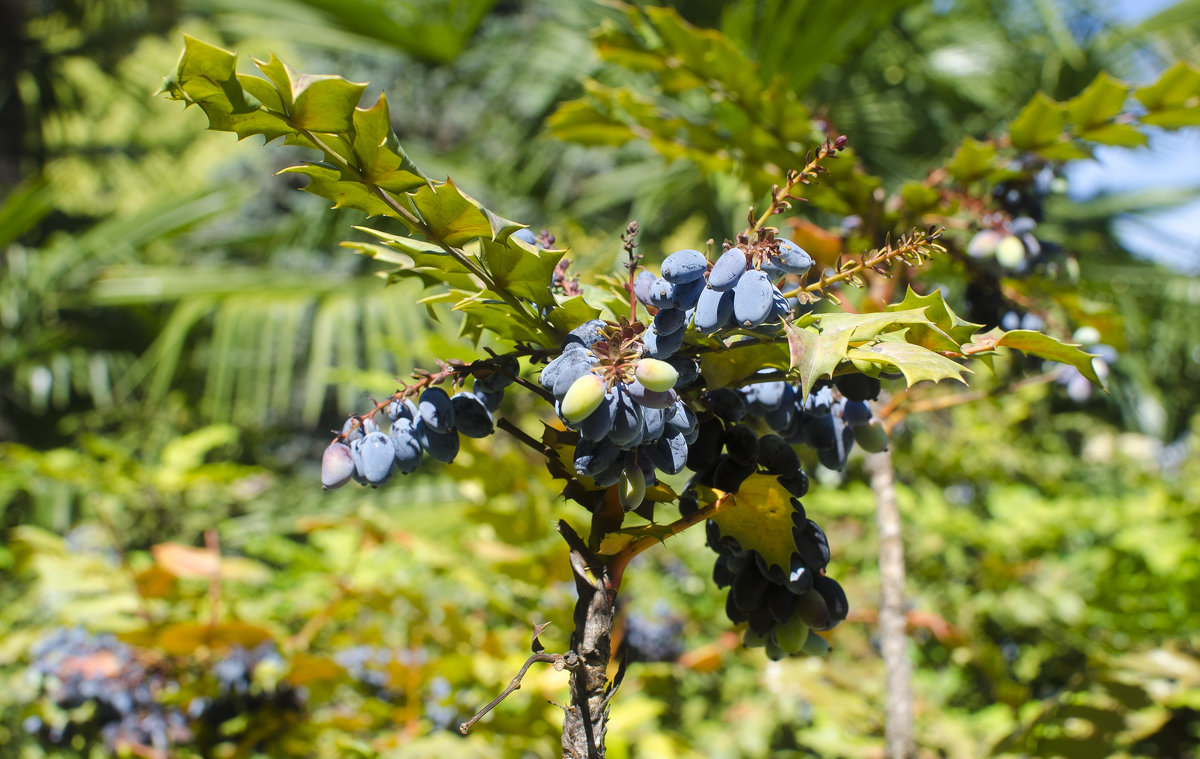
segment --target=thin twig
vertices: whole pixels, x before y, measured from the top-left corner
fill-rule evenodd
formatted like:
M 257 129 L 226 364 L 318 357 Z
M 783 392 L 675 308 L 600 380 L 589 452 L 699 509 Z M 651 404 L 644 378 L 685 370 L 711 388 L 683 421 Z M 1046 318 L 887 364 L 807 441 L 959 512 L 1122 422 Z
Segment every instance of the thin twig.
M 522 430 L 507 418 L 501 418 L 496 423 L 497 427 L 513 436 L 513 437 L 539 454 L 546 457 L 550 457 L 552 453 L 551 449 Z
M 517 674 L 503 691 L 495 698 L 481 709 L 469 720 L 460 724 L 458 729 L 461 734 L 466 735 L 473 726 L 492 709 L 498 705 L 509 695 L 520 688 L 522 680 L 528 669 L 535 663 L 553 663 L 555 669 L 560 671 L 566 668 L 566 655 L 541 652 L 532 654 L 525 662 Z

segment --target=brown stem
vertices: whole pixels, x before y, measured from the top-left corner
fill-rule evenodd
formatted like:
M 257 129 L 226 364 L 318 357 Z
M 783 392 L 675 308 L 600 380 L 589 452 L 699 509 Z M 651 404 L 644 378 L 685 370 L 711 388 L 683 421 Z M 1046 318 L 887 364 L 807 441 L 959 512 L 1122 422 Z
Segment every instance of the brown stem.
M 886 759 L 916 759 L 916 750 L 913 733 L 911 666 L 907 653 L 907 622 L 904 607 L 905 571 L 900 516 L 896 499 L 894 472 L 890 453 L 885 452 L 868 455 L 867 464 L 871 487 L 876 497 L 876 513 L 879 536 L 879 563 L 881 579 L 881 598 L 878 616 L 878 627 L 886 673 L 885 722 Z
M 667 535 L 647 535 L 634 539 L 623 549 L 608 560 L 608 569 L 615 587 L 619 587 L 624 571 L 631 560 L 642 552 L 670 537 L 674 536 L 687 529 L 705 521 L 734 503 L 732 495 L 727 493 L 720 493 L 717 499 L 711 504 L 677 520 L 666 526 Z

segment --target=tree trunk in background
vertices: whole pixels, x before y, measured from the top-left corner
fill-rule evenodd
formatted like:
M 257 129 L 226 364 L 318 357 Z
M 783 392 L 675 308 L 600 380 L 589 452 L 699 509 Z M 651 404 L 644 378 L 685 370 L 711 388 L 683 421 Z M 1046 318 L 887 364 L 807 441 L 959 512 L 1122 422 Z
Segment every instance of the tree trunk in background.
M 916 747 L 914 743 L 911 680 L 911 665 L 907 649 L 907 624 L 904 603 L 905 569 L 900 516 L 896 500 L 894 472 L 890 452 L 868 455 L 867 465 L 872 489 L 875 495 L 879 545 L 879 564 L 881 580 L 881 595 L 878 619 L 880 642 L 886 673 L 886 723 L 885 727 L 886 755 L 889 759 L 910 759 L 916 756 Z
M 0 0 L 0 79 L 0 196 L 22 180 L 22 160 L 26 146 L 26 118 L 23 102 L 17 88 L 17 79 L 25 64 L 26 48 L 23 3 L 18 0 Z

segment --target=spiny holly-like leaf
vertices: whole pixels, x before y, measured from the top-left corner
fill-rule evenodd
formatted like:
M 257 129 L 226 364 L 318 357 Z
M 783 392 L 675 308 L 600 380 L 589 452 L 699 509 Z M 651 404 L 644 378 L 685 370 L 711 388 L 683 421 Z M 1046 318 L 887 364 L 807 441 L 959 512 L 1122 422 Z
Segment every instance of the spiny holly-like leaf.
M 960 364 L 925 347 L 899 339 L 888 339 L 848 351 L 847 357 L 856 362 L 866 362 L 892 366 L 903 374 L 908 386 L 924 380 L 936 382 L 945 379 L 951 379 L 966 383 L 962 376 L 968 369 Z
M 1102 71 L 1083 92 L 1066 103 L 1067 112 L 1073 122 L 1082 130 L 1092 129 L 1105 123 L 1120 113 L 1130 90 L 1130 86 Z
M 1096 373 L 1092 362 L 1096 355 L 1085 352 L 1076 344 L 1065 343 L 1051 336 L 1028 330 L 1016 330 L 1008 332 L 995 330 L 976 339 L 975 345 L 1012 348 L 1027 354 L 1072 366 L 1097 386 L 1103 388 L 1103 383 Z
M 1135 95 L 1148 111 L 1140 120 L 1143 124 L 1173 129 L 1200 124 L 1200 69 L 1180 60 L 1165 71 L 1157 82 L 1137 90 Z
M 445 241 L 450 245 L 457 246 L 478 238 L 496 239 L 508 236 L 522 225 L 504 219 L 488 211 L 477 201 L 461 192 L 451 179 L 441 184 L 422 187 L 412 194 L 414 205 L 429 228 L 432 236 Z
M 796 526 L 793 520 L 794 511 L 790 493 L 780 485 L 776 476 L 753 474 L 743 482 L 729 504 L 718 510 L 712 518 L 720 530 L 721 535 L 734 537 L 743 549 L 758 551 L 769 564 L 780 566 L 784 571 L 789 568 L 791 556 L 798 548 L 792 531 Z
M 354 111 L 366 87 L 366 83 L 352 83 L 340 77 L 329 75 L 304 75 L 293 81 L 293 104 L 290 121 L 293 126 L 313 132 L 326 133 L 341 133 L 352 129 Z
M 390 124 L 389 110 L 385 96 L 381 94 L 376 104 L 367 109 L 359 108 L 354 111 L 353 119 L 354 133 L 352 149 L 363 172 L 365 180 L 392 193 L 404 193 L 426 184 L 428 180 L 402 149 Z
M 510 236 L 504 243 L 483 239 L 478 241 L 479 259 L 498 287 L 543 306 L 552 306 L 556 302 L 549 288 L 555 267 L 565 251 L 557 250 L 538 250 Z
M 357 176 L 347 174 L 332 166 L 317 164 L 305 164 L 283 168 L 279 173 L 291 173 L 305 175 L 309 180 L 303 189 L 307 192 L 332 200 L 334 208 L 349 208 L 363 211 L 369 216 L 384 215 L 399 219 L 398 213 L 374 193 L 369 186 L 362 183 Z
M 901 311 L 922 308 L 928 320 L 937 330 L 937 334 L 928 334 L 918 326 L 914 328 L 915 334 L 910 334 L 909 341 L 918 343 L 934 349 L 957 350 L 962 344 L 967 343 L 982 325 L 970 322 L 958 316 L 950 307 L 940 289 L 926 295 L 920 295 L 909 287 L 902 302 L 887 306 L 887 311 Z M 937 338 L 948 337 L 952 345 L 947 345 L 941 340 Z
M 802 396 L 807 396 L 817 381 L 824 377 L 831 377 L 838 364 L 845 358 L 853 330 L 845 329 L 826 335 L 812 328 L 803 327 L 796 324 L 784 323 L 790 358 L 789 368 L 799 375 Z
M 450 179 L 444 183 L 418 189 L 413 195 L 415 205 L 434 237 L 445 240 L 448 244 L 456 246 L 477 238 L 491 235 L 491 227 L 479 208 L 465 197 Z
M 636 527 L 620 529 L 607 534 L 601 543 L 598 553 L 603 556 L 611 556 L 621 551 L 635 540 L 645 537 L 651 537 L 663 543 L 678 532 L 668 524 L 659 524 L 655 523 Z
M 271 94 L 270 83 L 260 79 L 253 83 L 254 77 L 240 77 L 236 73 L 236 54 L 185 35 L 185 47 L 174 73 L 164 81 L 161 91 L 172 99 L 199 106 L 209 119 L 209 130 L 235 132 L 240 139 L 256 134 L 262 134 L 269 141 L 296 131 L 288 122 L 286 113 L 269 111 L 263 108 L 263 98 L 274 104 L 281 103 L 279 96 Z M 247 81 L 257 96 L 248 90 L 242 83 Z
M 1062 105 L 1053 100 L 1043 93 L 1039 92 L 1034 97 L 1016 117 L 1010 127 L 1010 137 L 1013 147 L 1022 150 L 1033 151 L 1056 143 L 1063 132 L 1066 114 Z
M 1200 104 L 1196 102 L 1200 95 L 1200 70 L 1182 60 L 1177 62 L 1165 71 L 1156 83 L 1138 89 L 1135 93 L 1136 98 L 1150 111 L 1154 112 L 1185 107 L 1193 107 Z
M 432 250 L 424 251 L 403 252 L 402 248 L 394 248 L 363 242 L 342 242 L 341 246 L 383 262 L 393 264 L 398 267 L 380 274 L 388 278 L 389 285 L 402 278 L 413 277 L 420 278 L 427 288 L 440 285 L 469 290 L 479 286 L 478 280 L 456 261 L 430 243 Z M 421 243 L 413 239 L 413 243 Z
M 505 340 L 538 344 L 542 342 L 543 336 L 527 324 L 509 304 L 501 300 L 482 297 L 463 299 L 453 310 L 462 312 L 466 315 L 468 324 L 485 328 Z
M 923 324 L 931 325 L 930 319 L 926 316 L 924 307 L 907 309 L 890 309 L 884 312 L 854 313 L 837 312 L 817 315 L 814 320 L 823 336 L 830 337 L 847 329 L 851 333 L 850 342 L 859 342 L 869 340 L 881 333 L 903 325 Z
M 710 389 L 735 385 L 748 378 L 764 367 L 787 368 L 787 356 L 782 345 L 775 342 L 746 341 L 739 343 L 732 343 L 728 349 L 703 354 L 700 358 L 701 373 Z

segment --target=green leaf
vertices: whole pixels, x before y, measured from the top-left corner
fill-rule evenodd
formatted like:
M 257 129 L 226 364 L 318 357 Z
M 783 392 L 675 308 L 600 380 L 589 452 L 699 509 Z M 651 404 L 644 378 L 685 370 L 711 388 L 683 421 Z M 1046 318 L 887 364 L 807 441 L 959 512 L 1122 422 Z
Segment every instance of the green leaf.
M 337 76 L 304 74 L 293 80 L 293 107 L 291 113 L 291 124 L 297 128 L 321 133 L 341 133 L 353 129 L 354 111 L 366 87 L 366 83 L 353 83 Z
M 1200 125 L 1200 107 L 1194 107 L 1166 109 L 1149 113 L 1141 117 L 1140 123 L 1149 126 L 1155 126 L 1171 130 Z
M 505 244 L 484 239 L 479 241 L 479 259 L 498 287 L 520 297 L 526 298 L 541 306 L 552 306 L 556 303 L 550 287 L 555 266 L 565 251 L 539 251 L 515 238 L 509 237 Z
M 558 334 L 563 335 L 586 321 L 600 317 L 601 309 L 595 307 L 586 302 L 583 296 L 573 296 L 560 302 L 547 314 L 547 318 Z
M 595 103 L 582 99 L 562 102 L 546 121 L 551 135 L 557 139 L 592 146 L 619 146 L 635 138 L 634 132 L 625 124 L 599 109 Z
M 1010 139 L 1014 148 L 1033 151 L 1057 142 L 1062 134 L 1066 115 L 1064 107 L 1040 91 L 1025 107 L 1013 122 L 1010 128 Z
M 1200 70 L 1184 61 L 1180 60 L 1164 72 L 1156 83 L 1138 89 L 1134 96 L 1152 113 L 1179 109 L 1197 105 L 1196 101 L 1200 96 Z
M 801 385 L 801 397 L 806 397 L 818 379 L 831 376 L 837 366 L 846 356 L 853 330 L 849 329 L 838 330 L 828 334 L 794 324 L 784 323 L 789 352 L 789 368 L 798 374 Z
M 431 235 L 453 246 L 458 246 L 481 237 L 494 238 L 493 222 L 483 213 L 479 204 L 460 191 L 451 179 L 445 182 L 431 186 L 423 186 L 412 195 L 414 204 L 431 231 Z
M 340 245 L 358 253 L 386 263 L 395 264 L 396 268 L 379 273 L 387 278 L 388 284 L 393 284 L 401 279 L 414 277 L 422 281 L 426 288 L 443 285 L 462 290 L 469 290 L 480 287 L 477 278 L 470 274 L 457 262 L 442 252 L 430 252 L 411 255 L 383 246 L 363 242 L 345 241 Z
M 369 216 L 385 215 L 400 219 L 399 214 L 371 191 L 370 187 L 361 183 L 357 177 L 345 174 L 332 166 L 317 164 L 304 164 L 285 168 L 279 172 L 300 174 L 308 177 L 309 181 L 303 189 L 308 192 L 333 201 L 333 208 L 353 208 L 364 212 Z
M 1079 132 L 1079 138 L 1104 145 L 1127 147 L 1138 147 L 1147 144 L 1147 138 L 1145 134 L 1134 126 L 1129 124 L 1108 124 Z
M 1083 92 L 1066 103 L 1067 112 L 1071 120 L 1080 127 L 1081 131 L 1089 130 L 1104 124 L 1121 112 L 1123 105 L 1130 92 L 1130 86 L 1114 78 L 1102 70 Z
M 838 312 L 815 315 L 814 321 L 818 326 L 823 336 L 828 337 L 845 330 L 850 330 L 850 342 L 860 342 L 870 340 L 882 332 L 905 325 L 920 324 L 931 325 L 924 306 L 910 309 L 889 309 L 883 312 L 851 313 Z
M 388 105 L 383 94 L 371 108 L 355 110 L 353 116 L 354 135 L 352 148 L 366 180 L 392 193 L 404 193 L 418 188 L 428 183 L 428 179 L 412 162 L 399 145 L 391 126 Z
M 908 386 L 924 380 L 937 382 L 947 378 L 966 383 L 961 374 L 969 371 L 966 367 L 926 347 L 905 341 L 895 340 L 885 340 L 870 345 L 852 349 L 848 352 L 847 357 L 854 361 L 862 361 L 893 366 L 904 375 Z
M 476 327 L 487 329 L 503 339 L 514 342 L 518 341 L 539 344 L 543 343 L 544 337 L 525 323 L 510 305 L 500 300 L 477 297 L 472 299 L 461 300 L 453 309 L 467 315 L 467 332 Z
M 996 159 L 996 147 L 990 143 L 981 142 L 972 138 L 967 138 L 958 149 L 946 168 L 952 178 L 961 183 L 968 183 L 982 178 L 989 173 Z
M 700 358 L 701 373 L 710 389 L 739 384 L 744 380 L 752 376 L 760 369 L 770 367 L 787 369 L 787 358 L 781 343 L 749 341 L 731 343 L 726 349 L 703 354 Z
M 996 336 L 992 333 L 985 337 L 996 347 L 1007 347 L 1048 360 L 1070 365 L 1074 367 L 1098 387 L 1104 388 L 1104 384 L 1096 373 L 1092 363 L 1096 356 L 1083 351 L 1078 344 L 1065 343 L 1053 337 L 1038 332 L 1026 330 L 1015 330 Z
M 907 209 L 914 214 L 921 214 L 935 207 L 939 200 L 939 194 L 937 190 L 926 185 L 922 182 L 913 180 L 905 183 L 900 189 L 900 195 Z
M 1050 160 L 1057 161 L 1084 160 L 1093 157 L 1090 147 L 1078 144 L 1065 136 L 1057 142 L 1039 147 L 1035 150 L 1037 154 Z
M 274 103 L 280 101 L 278 94 L 271 95 L 270 82 L 236 74 L 236 54 L 185 35 L 185 47 L 174 74 L 164 81 L 162 89 L 170 98 L 199 106 L 209 120 L 209 130 L 235 132 L 240 139 L 260 133 L 269 141 L 296 131 L 288 124 L 286 114 L 267 111 L 263 107 L 261 98 L 252 93 L 257 92 Z M 248 91 L 242 82 L 250 83 L 252 91 Z
M 910 286 L 901 302 L 887 306 L 887 311 L 904 311 L 922 308 L 924 315 L 935 328 L 953 342 L 953 346 L 946 346 L 934 337 L 928 347 L 939 349 L 956 350 L 971 339 L 982 325 L 968 321 L 958 316 L 950 307 L 940 289 L 925 295 L 919 295 Z M 915 336 L 925 337 L 917 327 Z M 926 339 L 917 339 L 917 344 L 926 344 Z
M 732 497 L 732 503 L 718 510 L 712 518 L 719 528 L 721 536 L 733 536 L 744 550 L 756 550 L 771 565 L 777 565 L 785 570 L 789 569 L 792 554 L 797 551 L 790 493 L 780 485 L 776 476 L 755 474 L 747 478 Z

